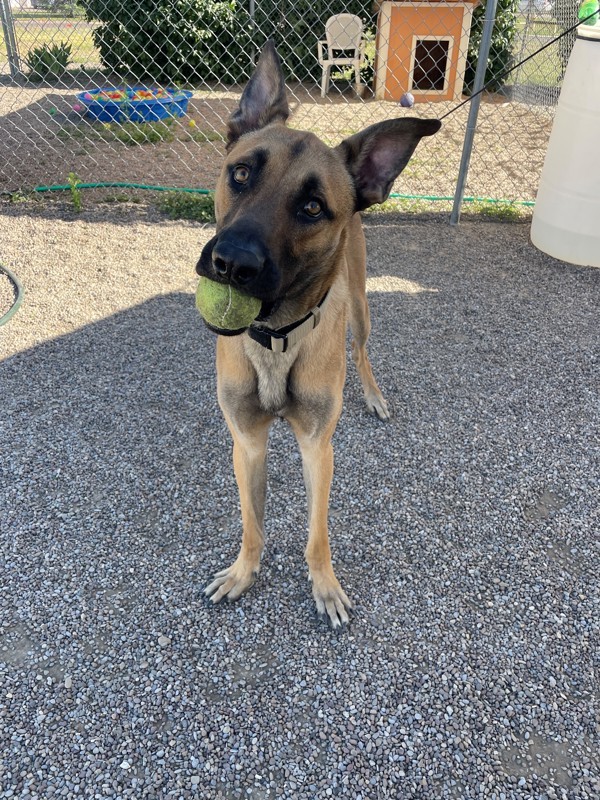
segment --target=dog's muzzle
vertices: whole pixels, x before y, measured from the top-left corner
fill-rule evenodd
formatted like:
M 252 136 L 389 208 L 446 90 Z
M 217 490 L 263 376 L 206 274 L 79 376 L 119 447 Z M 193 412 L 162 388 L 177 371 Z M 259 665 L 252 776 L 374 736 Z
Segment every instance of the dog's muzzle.
M 281 276 L 261 238 L 246 228 L 226 228 L 206 244 L 196 267 L 197 273 L 217 282 L 230 284 L 243 291 L 264 301 L 273 301 L 278 295 L 281 283 Z
M 237 238 L 224 235 L 217 242 L 212 251 L 212 266 L 217 277 L 221 280 L 243 289 L 256 280 L 264 267 L 266 259 L 263 250 L 257 242 L 250 240 L 239 241 Z

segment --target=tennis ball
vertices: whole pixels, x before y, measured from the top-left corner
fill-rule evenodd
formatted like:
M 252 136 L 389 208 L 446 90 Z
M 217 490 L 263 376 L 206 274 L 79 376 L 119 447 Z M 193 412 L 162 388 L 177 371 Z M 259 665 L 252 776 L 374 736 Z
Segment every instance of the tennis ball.
M 201 315 L 208 325 L 223 332 L 237 332 L 247 328 L 259 314 L 262 304 L 261 300 L 244 293 L 229 284 L 218 283 L 202 276 L 198 284 L 196 295 L 196 306 Z
M 409 108 L 414 106 L 414 97 L 411 93 L 407 92 L 402 95 L 400 99 L 400 105 L 403 107 L 407 107 Z

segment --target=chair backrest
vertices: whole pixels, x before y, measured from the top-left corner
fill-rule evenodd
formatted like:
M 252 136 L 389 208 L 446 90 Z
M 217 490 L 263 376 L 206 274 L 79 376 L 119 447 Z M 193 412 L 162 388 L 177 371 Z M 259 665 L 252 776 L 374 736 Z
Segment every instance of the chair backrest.
M 338 50 L 359 50 L 363 28 L 362 20 L 358 16 L 350 14 L 344 14 L 332 15 L 327 21 L 325 27 L 327 44 L 329 49 Z

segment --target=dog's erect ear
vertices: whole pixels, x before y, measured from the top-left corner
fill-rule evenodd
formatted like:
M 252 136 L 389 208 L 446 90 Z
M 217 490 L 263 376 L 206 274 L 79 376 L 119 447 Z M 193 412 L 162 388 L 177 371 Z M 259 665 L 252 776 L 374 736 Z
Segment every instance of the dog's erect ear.
M 386 121 L 373 125 L 343 141 L 337 148 L 353 178 L 356 190 L 356 211 L 362 210 L 374 204 L 383 202 L 388 196 L 394 181 L 407 164 L 421 138 L 435 134 L 441 128 L 441 121 L 433 119 L 401 118 Z
M 228 149 L 242 135 L 251 131 L 257 130 L 275 121 L 285 122 L 290 113 L 286 95 L 284 78 L 279 58 L 273 40 L 268 40 L 264 46 L 254 72 L 244 90 L 240 99 L 240 105 L 230 118 L 228 124 Z

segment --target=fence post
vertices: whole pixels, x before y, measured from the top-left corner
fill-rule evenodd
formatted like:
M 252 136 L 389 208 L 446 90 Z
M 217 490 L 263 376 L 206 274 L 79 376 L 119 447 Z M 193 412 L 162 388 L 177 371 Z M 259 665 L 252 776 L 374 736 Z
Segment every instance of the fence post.
M 8 60 L 11 76 L 13 79 L 17 79 L 21 73 L 19 56 L 18 52 L 14 27 L 14 22 L 10 5 L 10 0 L 0 0 L 0 15 L 2 23 L 4 38 L 6 45 Z
M 457 225 L 459 221 L 461 208 L 468 172 L 481 99 L 481 94 L 475 94 L 482 89 L 484 85 L 493 29 L 496 17 L 497 0 L 487 0 L 486 5 L 484 22 L 473 88 L 473 98 L 470 105 L 457 184 L 454 196 L 454 201 L 450 221 L 450 225 Z

